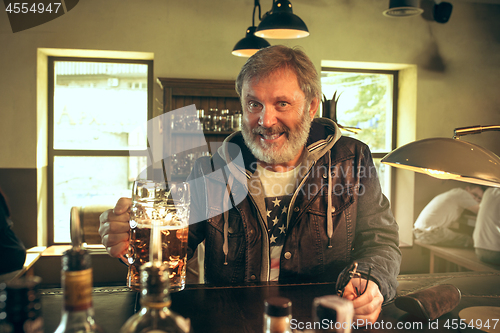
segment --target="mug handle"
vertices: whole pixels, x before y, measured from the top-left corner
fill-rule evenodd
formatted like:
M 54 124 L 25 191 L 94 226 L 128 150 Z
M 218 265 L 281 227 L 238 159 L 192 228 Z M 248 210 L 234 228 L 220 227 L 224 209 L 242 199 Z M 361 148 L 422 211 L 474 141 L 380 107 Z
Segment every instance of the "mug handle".
M 134 249 L 131 245 L 130 242 L 130 231 L 132 228 L 129 231 L 129 242 L 128 247 L 126 252 L 119 257 L 119 258 L 122 262 L 128 266 L 132 265 L 133 264 L 135 260 L 135 256 Z M 129 223 L 130 225 L 130 220 Z

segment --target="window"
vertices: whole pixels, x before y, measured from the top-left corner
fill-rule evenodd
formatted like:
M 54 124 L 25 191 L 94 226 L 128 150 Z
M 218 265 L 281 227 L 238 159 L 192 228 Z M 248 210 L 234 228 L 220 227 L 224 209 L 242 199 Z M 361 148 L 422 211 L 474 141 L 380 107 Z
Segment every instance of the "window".
M 92 205 L 113 206 L 119 197 L 130 196 L 131 186 L 136 177 L 147 165 L 147 143 L 146 134 L 137 129 L 150 118 L 152 113 L 152 61 L 93 59 L 49 57 L 49 145 L 48 150 L 49 164 L 48 168 L 49 220 L 54 222 L 48 228 L 49 244 L 70 242 L 69 214 L 71 206 L 87 206 Z
M 336 111 L 337 123 L 345 127 L 355 128 L 353 132 L 344 129 L 341 134 L 356 138 L 367 144 L 370 148 L 378 173 L 383 192 L 389 199 L 391 192 L 391 179 L 390 168 L 380 163 L 381 159 L 388 153 L 395 149 L 397 92 L 397 71 L 369 70 L 330 68 L 322 68 L 321 75 L 322 90 L 325 97 L 330 100 L 334 97 L 338 100 Z

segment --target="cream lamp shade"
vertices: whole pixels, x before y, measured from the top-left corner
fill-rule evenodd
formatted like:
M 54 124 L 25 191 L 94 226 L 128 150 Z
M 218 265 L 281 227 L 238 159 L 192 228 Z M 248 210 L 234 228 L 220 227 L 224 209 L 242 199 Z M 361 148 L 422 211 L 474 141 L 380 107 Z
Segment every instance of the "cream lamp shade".
M 500 187 L 500 158 L 492 152 L 478 145 L 461 140 L 457 138 L 452 139 L 448 138 L 431 138 L 413 142 L 396 149 L 384 157 L 381 162 L 391 166 L 426 174 L 439 179 L 449 179 L 481 185 Z M 488 129 L 481 127 L 474 127 L 475 132 L 465 133 L 456 132 L 464 129 L 459 129 L 455 130 L 456 135 L 462 135 L 481 132 L 476 129 L 480 128 L 483 130 L 498 130 L 499 126 L 488 126 Z

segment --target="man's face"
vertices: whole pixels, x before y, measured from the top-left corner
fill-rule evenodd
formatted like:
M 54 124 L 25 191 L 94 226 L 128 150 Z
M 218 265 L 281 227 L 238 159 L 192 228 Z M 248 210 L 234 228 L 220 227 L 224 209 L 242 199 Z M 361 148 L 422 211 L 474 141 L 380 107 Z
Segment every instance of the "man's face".
M 481 202 L 483 195 L 484 192 L 483 191 L 480 187 L 467 187 L 466 189 L 474 198 L 477 202 Z
M 280 69 L 268 76 L 257 81 L 244 82 L 242 86 L 241 100 L 243 112 L 242 127 L 242 133 L 246 144 L 258 160 L 271 165 L 284 164 L 290 166 L 296 166 L 300 160 L 301 155 L 306 143 L 312 119 L 318 108 L 319 102 L 316 98 L 311 102 L 307 103 L 304 92 L 300 88 L 295 74 L 292 70 Z

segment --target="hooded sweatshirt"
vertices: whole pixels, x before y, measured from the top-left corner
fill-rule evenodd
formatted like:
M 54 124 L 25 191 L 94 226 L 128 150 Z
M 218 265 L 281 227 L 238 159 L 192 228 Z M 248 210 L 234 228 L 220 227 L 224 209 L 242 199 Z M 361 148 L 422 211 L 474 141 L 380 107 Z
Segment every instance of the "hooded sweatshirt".
M 372 280 L 377 283 L 386 301 L 395 296 L 401 256 L 398 246 L 398 228 L 390 210 L 389 202 L 382 193 L 374 164 L 367 146 L 357 140 L 342 136 L 336 124 L 328 119 L 316 118 L 313 122 L 303 155 L 296 188 L 291 196 L 286 219 L 287 230 L 280 258 L 279 283 L 336 282 L 339 276 L 345 274 L 345 268 L 354 261 L 358 262 L 358 271 L 365 275 L 370 270 Z M 270 280 L 270 242 L 266 217 L 265 195 L 257 171 L 257 161 L 244 142 L 241 132 L 236 132 L 227 138 L 212 158 L 204 157 L 197 160 L 189 178 L 192 188 L 188 255 L 191 256 L 199 243 L 205 240 L 205 282 L 215 284 L 233 284 Z

